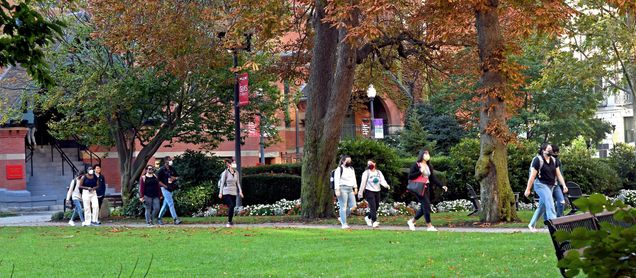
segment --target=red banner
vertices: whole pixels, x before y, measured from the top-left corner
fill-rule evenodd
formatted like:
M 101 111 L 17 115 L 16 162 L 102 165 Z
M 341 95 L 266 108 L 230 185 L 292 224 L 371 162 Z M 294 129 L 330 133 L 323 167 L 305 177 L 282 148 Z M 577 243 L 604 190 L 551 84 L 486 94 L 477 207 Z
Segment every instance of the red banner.
M 248 137 L 260 137 L 260 116 L 256 115 L 254 119 L 254 122 L 251 122 L 247 124 L 247 131 Z
M 238 84 L 239 82 L 239 107 L 245 106 L 245 105 L 249 104 L 249 98 L 248 77 L 248 73 L 243 73 L 239 75 L 238 80 L 239 78 Z
M 24 169 L 23 165 L 6 165 L 6 178 L 7 180 L 20 179 L 24 179 Z

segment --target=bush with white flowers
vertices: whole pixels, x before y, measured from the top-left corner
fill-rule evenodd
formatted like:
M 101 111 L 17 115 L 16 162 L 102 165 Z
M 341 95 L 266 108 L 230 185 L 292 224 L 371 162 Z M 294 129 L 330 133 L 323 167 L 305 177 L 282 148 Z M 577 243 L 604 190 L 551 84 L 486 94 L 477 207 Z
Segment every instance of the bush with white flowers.
M 623 201 L 626 205 L 629 205 L 633 207 L 636 207 L 636 190 L 628 190 L 624 189 L 619 191 L 619 196 L 618 194 L 617 199 L 619 199 Z
M 468 211 L 472 210 L 473 206 L 471 202 L 465 199 L 460 199 L 456 200 L 450 201 L 445 201 L 438 203 L 436 207 L 438 212 L 449 212 Z

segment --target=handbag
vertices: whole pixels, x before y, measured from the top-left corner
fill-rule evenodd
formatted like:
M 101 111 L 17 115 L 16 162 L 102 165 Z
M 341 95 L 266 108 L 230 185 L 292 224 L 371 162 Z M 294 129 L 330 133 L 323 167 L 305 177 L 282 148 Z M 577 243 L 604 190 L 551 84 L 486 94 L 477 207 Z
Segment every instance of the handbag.
M 425 191 L 427 187 L 426 184 L 420 182 L 410 181 L 409 182 L 407 186 L 407 190 L 410 191 L 418 196 L 424 196 Z

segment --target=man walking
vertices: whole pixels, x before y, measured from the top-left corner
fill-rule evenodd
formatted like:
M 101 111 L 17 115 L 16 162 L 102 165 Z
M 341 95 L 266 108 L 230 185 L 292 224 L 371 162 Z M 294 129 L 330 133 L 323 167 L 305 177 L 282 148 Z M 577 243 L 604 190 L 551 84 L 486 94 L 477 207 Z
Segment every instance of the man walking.
M 98 214 L 101 209 L 105 195 L 106 188 L 106 184 L 104 175 L 102 175 L 101 168 L 101 164 L 97 164 L 93 166 L 93 168 L 96 176 L 98 180 L 100 185 L 101 185 L 96 191 L 98 199 L 98 205 L 99 209 Z M 102 222 L 98 222 L 99 225 Z

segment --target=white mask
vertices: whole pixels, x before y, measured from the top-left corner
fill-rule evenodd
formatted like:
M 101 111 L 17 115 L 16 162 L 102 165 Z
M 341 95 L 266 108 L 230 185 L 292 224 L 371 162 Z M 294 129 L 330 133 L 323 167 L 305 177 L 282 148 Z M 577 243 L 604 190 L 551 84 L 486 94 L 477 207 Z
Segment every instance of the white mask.
M 89 176 L 90 175 L 93 175 L 94 173 L 94 169 L 93 171 L 92 169 L 88 171 Z
M 169 162 L 168 160 L 168 165 L 171 166 L 173 165 L 173 161 L 171 159 Z
M 232 168 L 236 169 L 237 168 L 237 164 L 236 163 L 232 163 L 231 165 L 231 169 Z
M 429 161 L 430 159 L 430 155 L 428 154 L 424 154 L 423 158 L 425 161 Z

